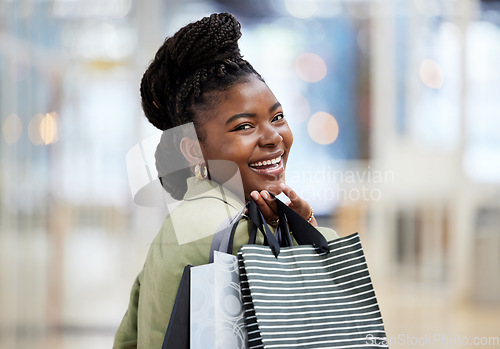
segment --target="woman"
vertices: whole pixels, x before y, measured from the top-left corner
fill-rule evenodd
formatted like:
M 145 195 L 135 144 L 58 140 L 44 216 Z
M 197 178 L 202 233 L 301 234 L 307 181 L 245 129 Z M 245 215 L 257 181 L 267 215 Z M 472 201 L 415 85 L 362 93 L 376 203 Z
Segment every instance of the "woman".
M 208 263 L 213 235 L 224 220 L 237 214 L 251 197 L 255 200 L 269 225 L 276 226 L 275 202 L 270 193 L 275 195 L 283 193 L 291 199 L 289 206 L 313 225 L 317 226 L 311 206 L 285 184 L 285 168 L 293 141 L 293 137 L 285 118 L 283 108 L 262 78 L 240 54 L 237 42 L 241 35 L 239 22 L 229 13 L 212 15 L 182 28 L 162 45 L 145 73 L 141 83 L 142 104 L 146 116 L 153 125 L 164 131 L 156 153 L 157 167 L 163 187 L 175 198 L 183 201 L 166 219 L 150 250 L 144 266 L 133 287 L 129 306 L 115 338 L 115 348 L 161 348 L 183 269 L 186 264 L 199 265 Z M 244 218 L 237 227 L 233 247 L 235 252 L 248 241 L 249 224 Z M 168 171 L 169 165 L 180 160 L 185 163 L 182 170 Z M 336 233 L 332 229 L 319 228 L 328 240 L 336 238 Z M 193 123 L 195 134 L 182 128 Z M 180 132 L 172 136 L 168 131 L 176 129 Z

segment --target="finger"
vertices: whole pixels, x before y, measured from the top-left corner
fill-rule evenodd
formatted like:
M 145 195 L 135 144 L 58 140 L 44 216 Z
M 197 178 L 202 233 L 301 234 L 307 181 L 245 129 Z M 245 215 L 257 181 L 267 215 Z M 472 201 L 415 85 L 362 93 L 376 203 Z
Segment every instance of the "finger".
M 287 185 L 283 183 L 282 183 L 280 187 L 285 195 L 290 199 L 290 203 L 287 204 L 290 205 L 296 206 L 301 204 L 302 202 L 302 200 L 294 190 Z
M 306 201 L 299 197 L 297 193 L 293 189 L 286 185 L 282 183 L 281 188 L 285 194 L 290 200 L 290 202 L 286 204 L 305 219 L 308 219 L 310 216 L 311 209 L 310 205 Z
M 276 214 L 269 206 L 266 200 L 262 197 L 260 193 L 256 191 L 254 191 L 250 194 L 252 198 L 253 198 L 257 205 L 260 211 L 263 215 L 266 220 L 269 221 L 275 220 L 277 215 Z
M 250 194 L 250 196 L 254 199 L 252 200 L 256 201 L 258 200 L 260 195 L 259 192 L 255 191 L 252 191 Z
M 269 192 L 266 190 L 262 190 L 260 193 L 262 198 L 264 199 L 267 204 L 271 209 L 276 216 L 277 214 L 277 204 L 275 198 L 271 196 Z

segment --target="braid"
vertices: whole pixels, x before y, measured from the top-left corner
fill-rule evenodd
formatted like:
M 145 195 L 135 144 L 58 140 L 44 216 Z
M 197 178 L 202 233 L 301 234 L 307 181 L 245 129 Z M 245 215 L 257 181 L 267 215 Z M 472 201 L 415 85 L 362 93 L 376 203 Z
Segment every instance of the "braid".
M 208 93 L 214 91 L 224 91 L 236 84 L 247 81 L 252 74 L 262 80 L 261 76 L 253 68 L 242 56 L 239 49 L 238 41 L 241 36 L 241 26 L 234 16 L 228 13 L 221 13 L 212 15 L 187 25 L 165 41 L 158 51 L 142 78 L 140 89 L 143 109 L 146 116 L 153 125 L 161 130 L 165 130 L 188 123 L 193 122 L 197 130 L 198 139 L 202 137 L 199 127 L 203 122 L 202 117 L 195 117 L 195 110 L 206 110 L 213 102 Z M 172 190 L 172 186 L 168 184 L 168 176 L 161 178 L 165 189 L 178 199 L 182 199 L 181 192 L 185 192 L 185 187 L 180 190 Z

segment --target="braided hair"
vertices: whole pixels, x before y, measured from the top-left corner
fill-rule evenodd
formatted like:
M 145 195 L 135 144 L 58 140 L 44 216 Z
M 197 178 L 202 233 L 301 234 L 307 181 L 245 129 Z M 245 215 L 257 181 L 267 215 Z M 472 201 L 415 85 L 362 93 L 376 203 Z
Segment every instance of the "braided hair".
M 204 119 L 197 111 L 206 111 L 217 101 L 212 92 L 224 91 L 237 84 L 247 81 L 252 74 L 263 81 L 261 77 L 247 61 L 242 58 L 237 41 L 241 36 L 241 25 L 235 17 L 227 12 L 211 15 L 182 28 L 171 37 L 167 38 L 158 51 L 143 76 L 140 88 L 143 109 L 146 116 L 153 125 L 163 131 L 192 122 L 195 127 L 198 139 L 202 140 L 204 136 L 201 130 Z M 160 174 L 164 168 L 166 159 L 184 159 L 186 168 L 166 176 L 160 177 L 163 187 L 176 199 L 182 199 L 187 189 L 186 179 L 192 175 L 188 162 L 183 157 L 176 137 L 163 137 L 156 152 L 163 151 L 163 157 L 156 156 L 156 165 Z

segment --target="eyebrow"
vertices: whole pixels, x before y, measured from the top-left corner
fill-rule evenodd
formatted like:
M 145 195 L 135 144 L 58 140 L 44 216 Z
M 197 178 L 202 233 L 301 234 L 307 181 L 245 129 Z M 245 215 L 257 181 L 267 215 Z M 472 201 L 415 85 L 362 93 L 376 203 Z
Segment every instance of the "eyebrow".
M 254 113 L 240 113 L 232 116 L 226 121 L 226 125 L 228 125 L 234 121 L 240 118 L 252 118 L 256 117 L 256 114 Z
M 255 118 L 257 114 L 253 113 L 240 113 L 232 116 L 226 121 L 226 125 L 227 125 L 236 120 L 240 118 Z M 269 108 L 269 111 L 270 113 L 277 109 L 277 108 L 281 106 L 281 104 L 280 102 L 276 102 L 274 105 Z
M 281 104 L 279 101 L 277 102 L 272 106 L 269 109 L 270 114 L 272 112 L 276 109 L 281 106 Z

